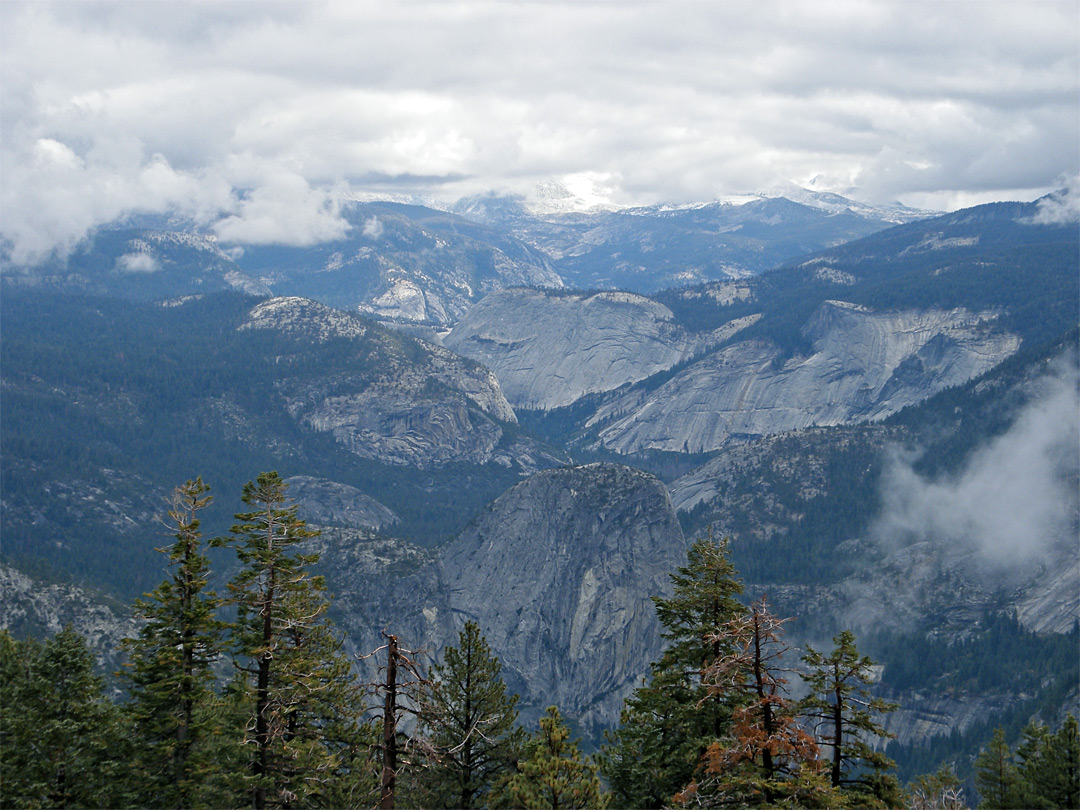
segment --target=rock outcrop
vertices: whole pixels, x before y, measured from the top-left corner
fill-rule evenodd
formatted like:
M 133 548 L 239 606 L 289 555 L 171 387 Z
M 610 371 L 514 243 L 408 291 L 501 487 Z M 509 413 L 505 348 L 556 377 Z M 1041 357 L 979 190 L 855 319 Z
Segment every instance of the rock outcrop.
M 509 688 L 521 694 L 526 716 L 531 719 L 548 705 L 557 704 L 591 731 L 616 724 L 622 701 L 661 651 L 660 626 L 650 597 L 671 592 L 669 574 L 685 561 L 685 543 L 665 489 L 657 479 L 639 471 L 615 465 L 597 464 L 541 472 L 501 496 L 441 555 L 456 625 L 468 619 L 476 620 L 501 661 Z
M 685 368 L 654 391 L 631 390 L 601 407 L 588 424 L 598 430 L 599 445 L 624 454 L 649 449 L 698 452 L 717 450 L 734 438 L 767 435 L 816 425 L 825 426 L 880 419 L 947 387 L 960 384 L 992 368 L 1019 348 L 1020 337 L 994 328 L 995 312 L 974 313 L 963 309 L 890 312 L 876 312 L 838 300 L 824 303 L 803 330 L 813 341 L 813 355 L 781 361 L 778 349 L 766 340 L 743 341 L 726 347 Z
M 504 432 L 500 425 L 517 421 L 492 372 L 441 347 L 411 338 L 361 318 L 300 297 L 273 298 L 256 306 L 239 329 L 270 329 L 296 340 L 302 350 L 307 342 L 343 341 L 354 359 L 347 367 L 330 366 L 326 373 L 283 376 L 278 385 L 290 415 L 302 424 L 328 434 L 358 456 L 421 469 L 457 461 L 490 462 Z
M 716 333 L 692 334 L 676 324 L 668 307 L 642 296 L 623 292 L 581 293 L 555 293 L 526 289 L 496 291 L 478 302 L 444 339 L 445 346 L 492 369 L 509 401 L 516 407 L 545 410 L 567 405 L 587 394 L 611 390 L 643 379 L 683 362 L 704 348 L 729 336 L 747 321 L 729 325 Z
M 112 674 L 120 668 L 120 640 L 138 635 L 140 622 L 131 615 L 130 608 L 75 585 L 45 583 L 5 565 L 0 565 L 0 628 L 8 630 L 17 638 L 29 636 L 40 637 L 54 634 L 69 624 L 84 637 L 103 671 Z
M 298 506 L 305 520 L 314 524 L 330 524 L 347 528 L 379 530 L 400 522 L 399 517 L 391 510 L 354 487 L 329 480 L 305 476 L 294 476 L 285 480 L 290 497 Z
M 1060 633 L 1069 632 L 1080 616 L 1080 558 L 1076 557 L 1074 545 L 1071 554 L 1066 553 L 1043 568 L 1041 575 L 1025 589 L 1017 607 L 1017 617 L 1023 625 L 1034 632 L 1043 633 L 1051 632 Z
M 563 287 L 563 281 L 544 254 L 500 229 L 481 225 L 449 213 L 419 206 L 384 202 L 352 203 L 344 204 L 340 213 L 350 226 L 339 239 L 308 247 L 248 246 L 238 261 L 246 272 L 263 280 L 278 295 L 301 295 L 344 310 L 359 311 L 375 319 L 444 327 L 454 324 L 472 304 L 491 291 L 511 286 Z
M 450 640 L 452 622 L 449 600 L 452 593 L 444 580 L 437 552 L 422 548 L 402 539 L 380 535 L 368 530 L 319 525 L 320 535 L 304 545 L 322 555 L 320 565 L 335 596 L 332 611 L 333 620 L 346 631 L 346 644 L 350 652 L 364 657 L 386 643 L 383 632 L 397 635 L 407 647 L 433 655 Z M 377 680 L 377 660 L 362 659 L 367 680 Z
M 972 726 L 1007 710 L 1020 700 L 1019 696 L 1000 694 L 981 696 L 967 694 L 952 696 L 886 692 L 883 698 L 900 703 L 898 709 L 882 718 L 883 727 L 894 736 L 899 745 L 920 745 L 937 736 L 963 732 Z
M 623 701 L 661 651 L 660 626 L 650 597 L 670 593 L 669 574 L 686 561 L 683 536 L 663 484 L 651 475 L 618 465 L 594 464 L 539 472 L 496 499 L 463 534 L 439 551 L 423 550 L 406 542 L 352 529 L 325 528 L 311 546 L 323 553 L 322 566 L 336 595 L 335 616 L 347 630 L 353 650 L 366 653 L 380 646 L 382 629 L 395 634 L 412 649 L 423 649 L 436 660 L 444 646 L 457 643 L 457 635 L 466 620 L 475 620 L 501 663 L 508 688 L 521 696 L 522 720 L 531 724 L 550 704 L 556 704 L 591 734 L 616 724 Z

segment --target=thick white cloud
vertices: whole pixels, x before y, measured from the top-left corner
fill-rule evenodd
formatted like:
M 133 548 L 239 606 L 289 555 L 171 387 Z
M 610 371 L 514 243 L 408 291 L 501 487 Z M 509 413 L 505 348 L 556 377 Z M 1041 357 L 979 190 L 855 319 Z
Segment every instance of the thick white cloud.
M 1023 220 L 1024 224 L 1041 225 L 1055 225 L 1080 224 L 1080 176 L 1074 176 L 1063 181 L 1060 190 L 1039 200 L 1036 214 L 1028 220 Z
M 81 156 L 67 145 L 51 138 L 39 138 L 18 151 L 5 148 L 0 161 L 0 218 L 2 238 L 9 244 L 11 259 L 17 263 L 33 263 L 55 252 L 64 254 L 95 227 L 134 212 L 182 212 L 207 222 L 221 210 L 232 206 L 232 193 L 227 182 L 207 169 L 186 173 L 173 169 L 161 154 L 146 156 L 138 142 L 132 139 L 113 140 L 102 136 Z
M 70 245 L 89 229 L 129 211 L 178 209 L 239 240 L 263 240 L 276 228 L 299 243 L 328 238 L 342 226 L 329 193 L 397 190 L 447 197 L 489 189 L 523 190 L 549 177 L 603 176 L 615 202 L 687 201 L 815 178 L 837 189 L 858 186 L 863 196 L 942 208 L 1002 196 L 1032 198 L 1079 169 L 1080 8 L 1074 0 L 917 3 L 869 2 L 574 2 L 471 0 L 388 3 L 8 3 L 0 4 L 0 130 L 3 236 L 24 262 Z
M 155 258 L 149 254 L 136 252 L 122 255 L 117 261 L 117 268 L 123 272 L 132 273 L 151 273 L 156 272 L 161 269 L 159 264 Z
M 348 231 L 349 225 L 340 215 L 338 200 L 332 195 L 311 189 L 303 177 L 296 175 L 275 176 L 255 189 L 240 202 L 238 213 L 218 221 L 213 227 L 219 238 L 228 243 L 263 244 L 278 244 L 304 246 L 340 238 Z

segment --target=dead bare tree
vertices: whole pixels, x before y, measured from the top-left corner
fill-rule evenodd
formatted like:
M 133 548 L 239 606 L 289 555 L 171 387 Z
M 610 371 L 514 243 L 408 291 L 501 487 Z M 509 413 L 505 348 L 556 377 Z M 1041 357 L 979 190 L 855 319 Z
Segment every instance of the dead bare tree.
M 418 661 L 423 650 L 412 651 L 400 646 L 398 637 L 383 630 L 382 635 L 388 642 L 367 655 L 357 657 L 362 660 L 374 657 L 385 651 L 387 656 L 385 665 L 379 667 L 383 677 L 370 685 L 376 697 L 382 696 L 382 741 L 381 745 L 382 763 L 378 807 L 382 810 L 394 810 L 397 791 L 397 779 L 399 772 L 399 754 L 407 754 L 410 749 L 418 749 L 422 754 L 424 747 L 422 740 L 406 737 L 402 747 L 398 726 L 402 714 L 418 715 L 422 704 L 421 692 L 429 686 Z M 400 764 L 412 764 L 409 760 Z

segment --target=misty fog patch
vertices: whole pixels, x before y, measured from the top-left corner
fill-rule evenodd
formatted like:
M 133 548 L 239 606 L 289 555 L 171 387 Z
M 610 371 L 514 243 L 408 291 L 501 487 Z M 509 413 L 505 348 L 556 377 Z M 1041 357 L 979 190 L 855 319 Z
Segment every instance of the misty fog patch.
M 364 236 L 373 240 L 377 240 L 382 236 L 384 229 L 383 224 L 373 215 L 365 221 L 362 230 Z
M 1067 178 L 1067 185 L 1063 188 L 1056 192 L 1045 196 L 1037 201 L 1037 211 L 1033 216 L 1019 220 L 1020 224 L 1031 225 L 1067 225 L 1080 223 L 1080 178 L 1075 176 Z
M 136 252 L 134 253 L 124 254 L 117 259 L 117 269 L 122 272 L 129 273 L 153 273 L 159 271 L 161 267 L 158 261 L 151 255 L 146 253 Z
M 928 480 L 914 470 L 915 454 L 894 448 L 882 476 L 881 511 L 872 529 L 872 535 L 891 547 L 924 541 L 954 546 L 958 552 L 976 552 L 983 561 L 997 567 L 1029 565 L 1044 560 L 1053 547 L 1076 547 L 1078 510 L 1077 480 L 1080 470 L 1080 379 L 1075 357 L 1057 362 L 1052 372 L 1039 381 L 1040 393 L 1020 413 L 1010 429 L 975 452 L 958 473 Z

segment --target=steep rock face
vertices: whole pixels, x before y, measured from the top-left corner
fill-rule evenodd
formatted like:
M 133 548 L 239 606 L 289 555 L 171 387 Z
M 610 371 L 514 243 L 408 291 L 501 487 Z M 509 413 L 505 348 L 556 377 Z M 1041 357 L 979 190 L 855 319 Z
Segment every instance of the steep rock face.
M 669 574 L 686 560 L 684 538 L 662 483 L 645 473 L 617 465 L 594 464 L 539 472 L 497 498 L 469 529 L 440 550 L 429 550 L 363 529 L 321 526 L 321 534 L 306 545 L 322 554 L 321 566 L 335 595 L 334 618 L 347 632 L 349 650 L 363 655 L 384 644 L 383 631 L 394 634 L 410 649 L 424 651 L 422 661 L 440 660 L 442 648 L 457 643 L 457 635 L 466 620 L 475 620 L 501 662 L 508 689 L 520 695 L 522 720 L 530 724 L 553 702 L 591 733 L 616 724 L 623 700 L 661 650 L 660 628 L 650 596 L 670 593 Z M 364 665 L 374 679 L 376 661 L 369 659 Z
M 669 487 L 673 503 L 678 511 L 683 512 L 710 505 L 729 509 L 736 498 L 751 497 L 745 507 L 747 512 L 756 512 L 761 518 L 784 522 L 798 520 L 798 509 L 836 486 L 829 473 L 829 454 L 821 449 L 855 455 L 869 452 L 877 457 L 887 444 L 902 442 L 905 438 L 901 431 L 881 425 L 865 425 L 852 428 L 814 428 L 790 434 L 774 434 L 750 442 L 729 444 L 704 464 L 672 482 Z M 788 506 L 787 514 L 766 514 L 751 501 L 772 486 L 781 486 L 797 494 L 798 500 Z M 739 494 L 726 491 L 737 487 Z M 773 500 L 775 509 L 781 504 Z M 742 481 L 749 474 L 750 481 Z
M 648 662 L 656 658 L 661 648 L 660 628 L 650 597 L 670 592 L 669 574 L 686 559 L 682 534 L 663 485 L 652 476 L 621 466 L 596 464 L 539 473 L 503 495 L 441 554 L 456 626 L 468 618 L 477 621 L 502 663 L 509 688 L 519 693 L 530 719 L 554 702 L 589 729 L 612 726 L 617 720 L 623 697 L 637 684 Z
M 337 441 L 357 455 L 394 464 L 422 468 L 441 465 L 457 460 L 483 464 L 490 459 L 502 436 L 502 428 L 462 402 L 430 397 L 417 398 L 413 390 L 398 388 L 383 389 L 372 386 L 368 390 L 321 398 L 316 404 L 297 400 L 289 408 L 293 416 L 318 431 L 331 433 Z
M 392 263 L 382 262 L 381 273 L 385 290 L 368 301 L 359 304 L 359 310 L 375 317 L 404 322 L 432 324 L 443 326 L 454 323 L 469 310 L 476 295 L 488 290 L 516 284 L 532 284 L 556 288 L 563 286 L 562 278 L 541 264 L 531 265 L 515 260 L 496 250 L 492 255 L 490 269 L 496 278 L 483 282 L 479 290 L 474 288 L 468 276 L 473 272 L 427 273 L 413 269 L 407 270 Z
M 436 553 L 400 539 L 378 535 L 368 530 L 319 525 L 321 535 L 304 545 L 321 554 L 320 570 L 325 572 L 334 594 L 333 618 L 347 633 L 346 642 L 350 652 L 366 656 L 387 642 L 381 633 L 396 634 L 407 647 L 433 654 L 450 640 L 451 624 L 450 590 L 446 586 Z M 376 680 L 378 660 L 364 658 L 362 665 L 369 680 Z
M 586 394 L 608 390 L 642 379 L 684 361 L 705 346 L 724 338 L 725 334 L 692 335 L 674 323 L 671 310 L 655 301 L 629 293 L 551 294 L 536 290 L 516 289 L 492 293 L 475 305 L 443 341 L 453 351 L 480 362 L 494 371 L 508 400 L 516 407 L 547 409 L 568 405 Z
M 438 346 L 414 340 L 363 319 L 302 298 L 273 298 L 256 306 L 239 329 L 269 329 L 302 341 L 325 342 L 335 339 L 352 342 L 355 361 L 347 372 L 337 370 L 323 375 L 283 376 L 278 385 L 291 416 L 303 424 L 332 436 L 356 455 L 399 465 L 430 467 L 458 460 L 482 463 L 490 462 L 503 434 L 499 423 L 516 423 L 516 418 L 491 371 Z
M 1024 591 L 1017 607 L 1017 617 L 1023 625 L 1034 632 L 1045 633 L 1050 632 L 1067 633 L 1080 617 L 1080 559 L 1075 556 L 1075 547 L 1072 554 L 1066 554 L 1046 567 L 1041 577 L 1031 586 Z
M 905 691 L 898 693 L 886 692 L 885 699 L 892 700 L 901 704 L 898 709 L 881 719 L 885 730 L 894 735 L 900 745 L 919 745 L 937 736 L 963 732 L 972 726 L 1004 711 L 1020 700 L 1019 696 L 1004 694 L 981 696 L 967 694 L 957 697 L 917 694 Z
M 632 391 L 602 407 L 588 424 L 599 429 L 599 444 L 623 454 L 649 449 L 698 452 L 718 449 L 733 437 L 766 435 L 816 425 L 835 425 L 883 418 L 944 388 L 962 383 L 992 368 L 1019 348 L 1020 338 L 993 328 L 994 313 L 973 313 L 963 309 L 879 312 L 838 301 L 824 303 L 803 330 L 813 339 L 814 353 L 808 357 L 794 357 L 777 368 L 778 351 L 768 342 L 756 340 L 731 345 L 689 366 L 653 392 Z
M 1068 632 L 1080 616 L 1080 599 L 1075 590 L 1080 569 L 1073 549 L 1052 549 L 1039 559 L 1012 562 L 1007 566 L 990 563 L 975 550 L 934 542 L 922 542 L 886 553 L 881 563 L 845 580 L 834 587 L 838 602 L 838 614 L 847 625 L 864 632 L 887 627 L 908 631 L 931 617 L 953 629 L 974 625 L 988 611 L 1015 611 L 1020 622 L 1028 629 L 1038 632 Z

